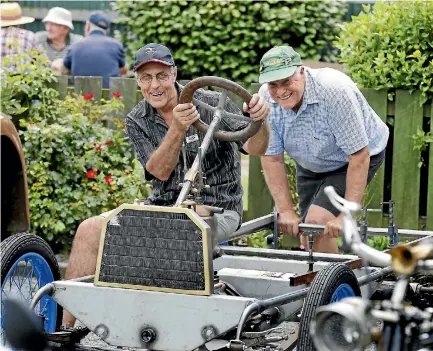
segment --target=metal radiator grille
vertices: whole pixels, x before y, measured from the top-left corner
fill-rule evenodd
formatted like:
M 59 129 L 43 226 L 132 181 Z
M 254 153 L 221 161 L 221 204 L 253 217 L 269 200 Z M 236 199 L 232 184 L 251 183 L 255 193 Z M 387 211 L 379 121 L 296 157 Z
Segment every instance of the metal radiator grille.
M 98 281 L 123 285 L 133 285 L 167 289 L 196 290 L 205 290 L 205 267 L 203 253 L 203 242 L 201 229 L 184 213 L 161 212 L 142 210 L 124 209 L 115 216 L 107 223 L 102 251 Z

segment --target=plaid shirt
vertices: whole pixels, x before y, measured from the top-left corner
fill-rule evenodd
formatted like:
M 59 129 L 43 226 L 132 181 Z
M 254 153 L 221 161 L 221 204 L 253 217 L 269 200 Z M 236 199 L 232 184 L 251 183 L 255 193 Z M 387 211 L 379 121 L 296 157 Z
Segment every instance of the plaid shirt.
M 12 55 L 21 54 L 26 53 L 30 49 L 36 48 L 42 50 L 43 49 L 36 39 L 35 35 L 32 31 L 25 30 L 15 26 L 11 26 L 7 27 L 1 28 L 0 41 L 1 39 L 1 53 L 2 69 L 3 67 L 3 58 L 7 56 L 13 61 Z M 5 69 L 16 71 L 15 65 L 10 65 Z
M 326 172 L 335 170 L 347 164 L 349 160 L 348 156 L 368 145 L 371 156 L 376 155 L 385 149 L 389 135 L 389 129 L 371 107 L 353 81 L 346 74 L 330 68 L 316 69 L 306 68 L 305 79 L 305 88 L 302 105 L 297 113 L 290 109 L 285 110 L 270 97 L 267 84 L 262 85 L 260 92 L 271 105 L 269 121 L 271 127 L 269 147 L 265 155 L 276 155 L 285 152 L 302 167 L 316 173 Z
M 235 211 L 242 217 L 243 208 L 242 203 L 243 190 L 241 184 L 241 171 L 239 155 L 236 149 L 235 144 L 242 148 L 243 142 L 228 142 L 212 139 L 202 163 L 202 169 L 205 179 L 205 184 L 211 186 L 207 189 L 203 189 L 202 193 L 203 203 L 209 205 Z M 139 160 L 146 171 L 146 162 L 161 143 L 168 130 L 168 126 L 165 121 L 160 115 L 148 102 L 143 99 L 127 116 L 125 121 L 127 134 Z M 153 180 L 153 191 L 148 200 L 155 205 L 166 206 L 172 206 L 176 201 L 181 189 L 178 184 L 184 181 L 184 161 L 189 169 L 192 165 L 205 135 L 191 126 L 185 135 L 185 142 L 186 160 L 183 158 L 182 151 L 179 156 L 179 162 L 167 181 L 161 181 L 145 171 L 146 180 Z M 213 106 L 217 105 L 220 93 L 200 89 L 194 93 L 194 98 Z M 220 129 L 234 131 L 246 127 L 246 122 L 232 119 L 228 121 L 223 118 Z M 202 121 L 209 125 L 213 117 L 213 113 L 197 105 Z M 234 113 L 241 113 L 234 103 L 227 98 L 225 110 Z M 177 83 L 179 95 L 183 87 Z

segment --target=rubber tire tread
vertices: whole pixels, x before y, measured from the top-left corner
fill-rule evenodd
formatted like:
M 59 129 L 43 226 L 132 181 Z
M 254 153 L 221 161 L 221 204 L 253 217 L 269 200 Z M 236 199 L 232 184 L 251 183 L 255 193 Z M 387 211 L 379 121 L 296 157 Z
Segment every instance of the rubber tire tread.
M 50 246 L 40 237 L 34 234 L 26 232 L 18 233 L 12 235 L 5 240 L 1 242 L 0 250 L 1 254 L 0 264 L 1 266 L 1 286 L 3 286 L 4 279 L 11 268 L 19 258 L 25 254 L 34 252 L 42 256 L 48 264 L 54 277 L 54 281 L 61 280 L 61 276 L 59 266 L 56 258 Z M 60 328 L 63 316 L 63 308 L 57 303 L 56 330 Z
M 297 344 L 297 351 L 312 351 L 316 350 L 310 335 L 310 323 L 315 313 L 317 307 L 329 304 L 332 296 L 336 288 L 341 284 L 347 283 L 353 290 L 356 296 L 361 296 L 361 291 L 356 277 L 352 270 L 343 264 L 339 263 L 334 263 L 320 270 L 316 275 L 312 282 L 308 293 L 303 305 L 302 313 L 299 326 L 299 334 Z

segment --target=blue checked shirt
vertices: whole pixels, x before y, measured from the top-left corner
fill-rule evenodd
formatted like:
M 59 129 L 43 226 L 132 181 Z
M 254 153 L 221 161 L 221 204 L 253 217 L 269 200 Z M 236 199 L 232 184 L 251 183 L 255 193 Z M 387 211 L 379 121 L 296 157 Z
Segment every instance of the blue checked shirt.
M 368 145 L 370 156 L 376 155 L 385 149 L 389 135 L 389 129 L 371 107 L 353 81 L 346 74 L 330 68 L 316 69 L 305 68 L 305 86 L 303 102 L 297 113 L 290 109 L 285 110 L 270 97 L 267 84 L 262 85 L 259 92 L 271 105 L 269 120 L 271 129 L 269 145 L 265 155 L 277 155 L 285 152 L 302 167 L 316 173 L 333 171 L 347 164 L 349 160 L 348 156 Z

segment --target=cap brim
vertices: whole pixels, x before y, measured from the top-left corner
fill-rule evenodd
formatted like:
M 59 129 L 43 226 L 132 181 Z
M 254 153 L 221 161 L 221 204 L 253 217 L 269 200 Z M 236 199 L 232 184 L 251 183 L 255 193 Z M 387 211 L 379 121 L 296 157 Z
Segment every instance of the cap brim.
M 153 59 L 154 60 L 149 60 L 142 62 L 135 67 L 134 66 L 134 71 L 136 71 L 141 67 L 146 64 L 149 63 L 153 62 L 160 63 L 167 66 L 172 66 L 171 64 L 164 61 Z
M 31 23 L 35 21 L 35 19 L 36 18 L 23 16 L 19 19 L 15 20 L 5 20 L 0 22 L 0 26 L 3 27 L 17 25 L 22 25 Z
M 259 76 L 259 83 L 262 84 L 287 78 L 293 75 L 298 67 L 299 66 L 290 66 L 292 67 L 287 67 L 272 71 L 264 73 Z

